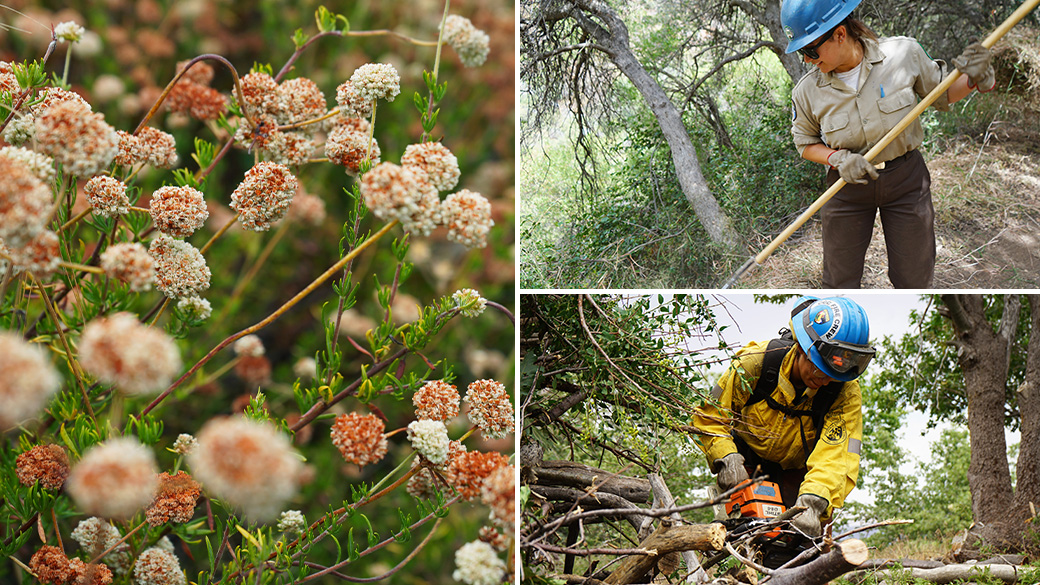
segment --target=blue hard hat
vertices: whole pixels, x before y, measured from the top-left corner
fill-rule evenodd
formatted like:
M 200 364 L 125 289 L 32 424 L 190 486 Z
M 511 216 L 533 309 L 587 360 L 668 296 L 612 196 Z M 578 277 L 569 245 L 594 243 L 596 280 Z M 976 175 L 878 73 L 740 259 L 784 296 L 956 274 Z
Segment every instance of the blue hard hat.
M 853 301 L 842 297 L 833 297 L 820 299 L 812 297 L 802 297 L 796 304 L 791 316 L 791 329 L 796 340 L 815 366 L 832 379 L 844 382 L 856 379 L 863 373 L 876 351 L 869 344 L 869 325 L 867 316 L 862 307 Z
M 849 16 L 862 0 L 783 0 L 781 8 L 781 21 L 789 42 L 785 52 L 789 54 L 802 48 L 832 29 L 838 26 L 845 18 Z

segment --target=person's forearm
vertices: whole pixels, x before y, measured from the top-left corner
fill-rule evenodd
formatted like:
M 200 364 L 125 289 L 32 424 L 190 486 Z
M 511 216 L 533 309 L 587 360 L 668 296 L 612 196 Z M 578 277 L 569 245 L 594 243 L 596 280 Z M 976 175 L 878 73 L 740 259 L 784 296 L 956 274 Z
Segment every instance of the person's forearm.
M 818 143 L 807 146 L 803 149 L 801 156 L 807 160 L 829 166 L 828 157 L 836 151 L 822 143 Z
M 947 91 L 948 102 L 952 104 L 962 99 L 971 93 L 974 88 L 969 86 L 969 78 L 965 75 L 961 75 Z

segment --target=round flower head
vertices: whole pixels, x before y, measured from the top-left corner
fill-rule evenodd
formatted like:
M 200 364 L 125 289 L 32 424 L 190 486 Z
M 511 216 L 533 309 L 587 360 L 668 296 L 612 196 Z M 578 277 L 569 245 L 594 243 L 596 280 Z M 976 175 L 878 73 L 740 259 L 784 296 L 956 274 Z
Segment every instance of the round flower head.
M 430 183 L 439 191 L 445 191 L 453 188 L 457 184 L 460 174 L 457 158 L 448 149 L 438 142 L 424 142 L 426 143 L 412 144 L 407 146 L 401 160 L 402 165 L 420 168 L 427 173 Z
M 400 92 L 400 77 L 393 65 L 385 63 L 374 64 L 368 63 L 356 69 L 349 80 L 362 100 L 371 102 L 381 98 L 391 102 Z
M 296 494 L 301 466 L 300 460 L 291 447 L 289 438 L 270 423 L 263 423 L 240 417 L 227 417 L 210 420 L 197 435 L 198 449 L 187 458 L 196 478 L 208 493 L 229 503 L 250 518 L 263 521 L 272 519 L 283 510 L 285 502 Z
M 30 110 L 34 116 L 38 117 L 47 110 L 52 107 L 69 102 L 74 102 L 82 106 L 88 111 L 92 111 L 90 104 L 77 93 L 59 88 L 47 88 L 41 91 L 30 107 Z
M 56 490 L 61 488 L 69 474 L 69 459 L 63 447 L 55 444 L 46 444 L 33 447 L 16 458 L 16 472 L 20 482 L 24 485 L 31 486 L 38 482 L 46 489 Z
M 143 324 L 131 313 L 123 312 L 106 317 L 98 317 L 85 325 L 80 342 L 80 362 L 84 369 L 103 383 L 115 385 L 126 394 L 154 393 L 167 387 L 181 367 L 181 361 L 177 347 L 173 339 L 163 331 Z
M 327 106 L 325 98 L 317 84 L 305 77 L 300 77 L 285 81 L 278 86 L 279 101 L 282 105 L 279 115 L 279 121 L 287 125 L 319 118 L 327 114 Z
M 241 78 L 243 98 L 250 109 L 250 114 L 262 114 L 275 115 L 281 110 L 280 101 L 281 96 L 278 91 L 278 84 L 269 74 L 261 72 L 251 72 Z M 236 92 L 235 97 L 238 97 Z
M 442 464 L 433 466 L 443 479 L 435 477 L 432 469 L 424 465 L 412 476 L 406 487 L 406 491 L 417 499 L 434 499 L 438 493 L 447 493 L 448 489 L 445 484 L 454 485 L 456 481 L 454 461 L 461 455 L 467 452 L 467 448 L 459 441 L 452 440 L 449 443 L 447 460 Z M 419 457 L 412 460 L 412 468 L 418 467 L 423 463 Z
M 130 204 L 126 191 L 126 185 L 121 181 L 110 176 L 99 175 L 92 178 L 85 184 L 84 191 L 87 201 L 91 206 L 95 214 L 106 217 L 112 217 L 128 213 Z
M 175 140 L 172 135 L 156 128 L 146 126 L 139 131 L 137 137 L 139 141 L 141 153 L 144 161 L 157 168 L 170 169 L 177 165 L 178 159 Z
M 44 230 L 39 233 L 22 247 L 9 249 L 9 253 L 17 269 L 29 271 L 39 278 L 47 278 L 59 268 L 61 260 L 60 249 L 60 240 L 57 234 L 48 230 Z
M 493 523 L 500 527 L 508 534 L 513 534 L 515 523 L 515 502 L 516 468 L 511 465 L 503 465 L 490 473 L 485 479 L 480 489 L 481 501 L 490 508 L 490 518 Z
M 491 379 L 477 380 L 469 385 L 465 400 L 470 406 L 469 417 L 481 430 L 487 438 L 503 438 L 514 430 L 514 420 L 512 403 L 503 384 Z
M 494 223 L 491 217 L 491 205 L 481 194 L 464 189 L 446 197 L 442 204 L 441 214 L 443 222 L 449 228 L 448 239 L 459 243 L 471 248 L 481 248 L 486 246 L 486 237 Z
M 155 286 L 169 298 L 179 298 L 198 295 L 209 288 L 211 273 L 202 254 L 189 243 L 162 234 L 150 244 L 149 253 L 155 261 L 156 271 Z
M 460 396 L 455 386 L 440 380 L 428 382 L 413 395 L 413 404 L 416 410 L 416 418 L 423 419 L 446 421 L 459 415 Z
M 3 131 L 2 136 L 5 141 L 13 145 L 19 145 L 31 141 L 35 136 L 35 116 L 30 113 L 21 113 L 15 115 L 7 126 Z
M 60 380 L 57 372 L 40 347 L 26 343 L 21 335 L 4 331 L 0 331 L 0 378 L 0 431 L 5 430 L 37 415 L 59 388 Z
M 185 80 L 202 85 L 209 85 L 215 74 L 213 67 L 208 63 L 204 61 L 197 61 L 182 75 L 182 80 Z M 177 73 L 181 73 L 190 61 L 186 60 L 177 63 L 176 68 Z
M 345 167 L 355 174 L 360 172 L 360 166 L 362 161 L 369 157 L 374 164 L 379 162 L 381 154 L 377 141 L 369 136 L 367 132 L 358 131 L 353 125 L 343 124 L 337 124 L 329 133 L 325 143 L 325 155 L 331 162 Z
M 150 503 L 158 483 L 156 463 L 152 452 L 132 438 L 120 437 L 92 447 L 85 452 L 82 459 L 74 466 L 66 484 L 66 489 L 81 510 L 88 514 L 115 519 L 127 519 Z
M 455 479 L 453 483 L 465 500 L 469 500 L 479 497 L 486 478 L 494 471 L 508 464 L 508 459 L 499 453 L 495 452 L 484 452 L 472 451 L 461 454 L 452 460 L 450 467 Z
M 475 27 L 469 19 L 458 15 L 449 15 L 445 21 L 443 31 L 445 41 L 455 50 L 464 66 L 471 67 L 482 65 L 486 60 L 489 50 L 489 36 Z
M 272 223 L 280 219 L 288 208 L 298 187 L 298 181 L 284 165 L 263 161 L 258 163 L 247 172 L 243 181 L 233 192 L 231 207 L 239 214 L 242 226 L 257 231 L 265 231 L 270 229 Z
M 25 148 L 12 146 L 7 146 L 0 149 L 0 157 L 7 157 L 15 161 L 20 163 L 29 169 L 31 173 L 37 177 L 46 184 L 50 184 L 55 180 L 56 176 L 53 159 L 47 156 Z
M 75 573 L 70 564 L 69 560 L 59 548 L 54 546 L 44 545 L 30 558 L 29 567 L 35 576 L 43 583 L 65 584 L 75 578 Z
M 250 387 L 258 387 L 268 385 L 271 381 L 272 366 L 270 360 L 264 356 L 240 355 L 234 367 L 235 374 Z
M 259 337 L 254 334 L 250 334 L 238 339 L 233 345 L 233 349 L 236 356 L 249 356 L 258 357 L 264 355 L 265 351 L 263 343 Z
M 299 190 L 294 197 L 292 203 L 287 212 L 287 218 L 291 220 L 300 222 L 314 226 L 318 226 L 322 224 L 326 217 L 326 206 L 324 200 L 319 197 L 303 191 Z
M 414 449 L 436 466 L 448 460 L 449 444 L 449 439 L 444 422 L 428 420 L 418 420 L 409 424 L 407 428 L 407 437 Z
M 439 201 L 436 191 L 429 183 L 424 175 L 408 167 L 402 167 L 393 163 L 383 162 L 374 167 L 362 177 L 360 189 L 366 205 L 377 217 L 386 221 L 397 219 L 404 229 L 428 236 L 437 222 Z
M 190 521 L 194 513 L 196 503 L 201 493 L 199 484 L 183 471 L 179 471 L 174 476 L 164 472 L 159 474 L 159 487 L 154 499 L 146 512 L 146 520 L 152 526 L 158 526 L 166 522 L 183 523 Z
M 139 585 L 185 585 L 186 579 L 183 571 L 176 556 L 171 552 L 159 547 L 152 547 L 141 553 L 134 565 L 134 584 Z
M 177 309 L 185 314 L 187 318 L 201 321 L 209 318 L 212 313 L 211 302 L 198 296 L 181 297 L 177 304 Z
M 175 452 L 182 455 L 186 455 L 192 453 L 197 448 L 198 444 L 197 440 L 192 435 L 183 433 L 178 436 L 171 449 Z
M 461 289 L 452 294 L 452 298 L 455 303 L 456 307 L 460 308 L 460 314 L 467 317 L 476 317 L 483 313 L 486 307 L 486 300 L 481 296 L 479 292 L 473 289 L 465 288 L 467 289 Z
M 60 163 L 65 171 L 80 177 L 89 177 L 100 173 L 109 165 L 118 152 L 119 138 L 115 130 L 104 121 L 103 115 L 91 112 L 89 108 L 76 101 L 68 101 L 46 109 L 36 117 L 36 139 L 40 151 L 51 156 Z
M 337 416 L 331 430 L 332 441 L 346 460 L 362 466 L 379 461 L 387 454 L 387 441 L 384 435 L 385 425 L 382 419 L 373 414 L 363 415 L 351 413 Z
M 73 21 L 66 21 L 55 25 L 53 31 L 56 38 L 60 41 L 71 43 L 79 42 L 86 31 L 82 26 Z
M 191 187 L 164 186 L 155 191 L 152 195 L 150 206 L 151 215 L 156 229 L 163 233 L 173 237 L 187 237 L 204 224 L 209 215 L 204 198 L 202 193 Z
M 129 166 L 144 161 L 144 154 L 140 140 L 137 136 L 122 130 L 116 130 L 119 139 L 118 146 L 118 151 L 112 162 L 117 165 L 122 166 Z
M 134 242 L 123 242 L 108 247 L 100 256 L 100 265 L 108 277 L 117 279 L 128 283 L 132 291 L 149 291 L 155 279 L 155 261 L 142 244 Z
M 281 513 L 277 526 L 277 530 L 291 534 L 301 534 L 307 527 L 305 518 L 301 512 L 297 510 L 289 510 Z
M 113 548 L 103 559 L 107 566 L 115 573 L 121 575 L 126 573 L 130 568 L 131 560 L 129 546 L 125 541 L 117 545 L 122 536 L 118 529 L 105 520 L 97 517 L 92 517 L 78 523 L 77 527 L 72 531 L 71 536 L 87 554 L 93 557 L 108 549 Z
M 456 568 L 453 573 L 453 578 L 468 585 L 500 585 L 506 573 L 506 566 L 504 561 L 498 557 L 493 547 L 485 542 L 478 540 L 466 544 L 456 551 L 455 556 Z
M 42 231 L 50 215 L 52 204 L 50 191 L 45 184 L 22 163 L 7 155 L 0 155 L 0 202 L 0 237 L 8 246 L 17 247 L 23 245 Z
M 217 119 L 227 108 L 227 98 L 217 90 L 207 86 L 187 80 L 181 78 L 168 95 L 165 103 L 168 109 L 173 112 L 185 113 L 198 120 L 204 121 Z
M 337 87 L 337 94 L 336 101 L 341 110 L 341 115 L 348 118 L 357 117 L 364 118 L 370 117 L 372 113 L 372 102 L 363 98 L 350 81 L 347 81 Z

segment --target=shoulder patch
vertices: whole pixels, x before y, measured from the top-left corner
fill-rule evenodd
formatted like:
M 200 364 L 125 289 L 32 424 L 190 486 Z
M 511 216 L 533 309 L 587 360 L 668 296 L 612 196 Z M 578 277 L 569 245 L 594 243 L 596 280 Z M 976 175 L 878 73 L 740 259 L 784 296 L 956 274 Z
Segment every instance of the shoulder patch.
M 838 445 L 845 442 L 849 434 L 843 417 L 838 416 L 831 418 L 829 416 L 822 435 L 822 440 L 829 445 Z

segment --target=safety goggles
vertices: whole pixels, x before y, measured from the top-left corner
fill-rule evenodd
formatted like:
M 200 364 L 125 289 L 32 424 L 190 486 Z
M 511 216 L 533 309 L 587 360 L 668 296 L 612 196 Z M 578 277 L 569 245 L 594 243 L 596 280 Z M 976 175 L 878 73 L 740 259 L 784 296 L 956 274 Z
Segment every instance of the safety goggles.
M 803 311 L 803 326 L 812 341 L 812 345 L 819 353 L 825 364 L 831 369 L 842 374 L 854 372 L 856 378 L 863 374 L 867 366 L 874 356 L 876 350 L 868 345 L 862 345 L 824 339 L 812 328 L 812 323 L 809 315 L 810 311 Z
M 809 59 L 814 60 L 820 59 L 817 49 L 830 39 L 835 29 L 833 29 L 829 32 L 816 43 L 798 49 L 798 53 L 808 57 Z

